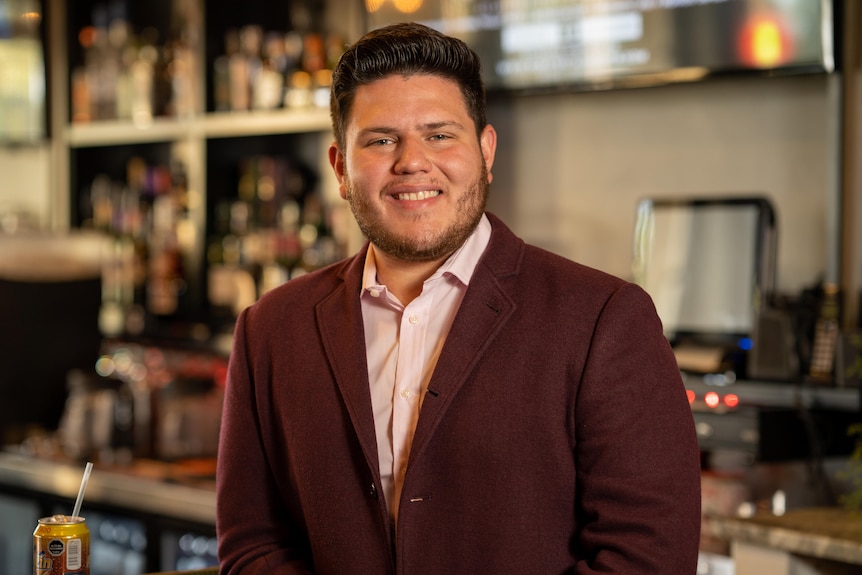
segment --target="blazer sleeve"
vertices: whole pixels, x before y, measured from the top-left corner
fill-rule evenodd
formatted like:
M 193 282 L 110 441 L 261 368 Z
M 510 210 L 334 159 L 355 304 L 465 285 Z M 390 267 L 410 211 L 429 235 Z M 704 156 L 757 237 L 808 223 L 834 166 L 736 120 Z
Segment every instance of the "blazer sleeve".
M 220 435 L 216 482 L 217 502 L 216 524 L 219 543 L 219 557 L 222 575 L 295 575 L 312 573 L 307 542 L 290 519 L 291 515 L 279 494 L 278 486 L 268 463 L 261 421 L 262 412 L 259 406 L 259 396 L 263 396 L 257 388 L 263 382 L 255 382 L 255 370 L 249 348 L 250 321 L 248 308 L 239 317 L 235 328 L 234 345 L 230 360 Z
M 574 570 L 579 575 L 599 573 L 651 575 L 693 575 L 696 571 L 700 529 L 700 455 L 691 411 L 676 361 L 649 296 L 640 287 L 627 283 L 613 293 L 598 318 L 575 405 L 577 485 L 582 529 L 579 540 L 583 559 Z

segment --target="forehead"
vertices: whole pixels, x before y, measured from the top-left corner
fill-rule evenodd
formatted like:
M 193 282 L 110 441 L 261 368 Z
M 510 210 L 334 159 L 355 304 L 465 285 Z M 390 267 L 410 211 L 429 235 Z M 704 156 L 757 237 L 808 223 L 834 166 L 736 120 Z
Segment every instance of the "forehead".
M 448 117 L 462 122 L 466 119 L 470 119 L 469 112 L 459 84 L 454 80 L 439 76 L 424 74 L 420 75 L 392 75 L 361 86 L 357 88 L 348 119 L 348 124 L 355 123 L 363 124 L 369 121 L 375 122 L 387 118 L 391 123 L 399 119 L 405 120 L 440 116 L 439 121 Z

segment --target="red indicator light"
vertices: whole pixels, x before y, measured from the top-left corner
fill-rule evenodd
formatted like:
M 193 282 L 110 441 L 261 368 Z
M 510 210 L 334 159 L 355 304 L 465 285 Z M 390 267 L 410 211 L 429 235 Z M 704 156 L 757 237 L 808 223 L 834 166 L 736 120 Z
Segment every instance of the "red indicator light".
M 690 390 L 686 390 L 686 394 L 688 399 L 689 404 L 691 404 L 695 401 L 696 397 L 696 395 L 694 391 Z
M 704 401 L 708 407 L 713 408 L 717 407 L 720 402 L 720 398 L 718 394 L 713 391 L 709 391 L 704 397 Z
M 739 406 L 739 397 L 735 394 L 726 394 L 723 399 L 726 406 L 732 408 Z

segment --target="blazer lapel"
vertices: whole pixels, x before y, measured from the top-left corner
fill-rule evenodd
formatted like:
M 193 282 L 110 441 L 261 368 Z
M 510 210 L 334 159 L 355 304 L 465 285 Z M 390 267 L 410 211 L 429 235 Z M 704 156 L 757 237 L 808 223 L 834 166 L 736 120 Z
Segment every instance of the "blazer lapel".
M 317 305 L 316 314 L 324 349 L 351 421 L 370 467 L 376 476 L 379 468 L 376 443 L 376 436 L 368 377 L 364 331 L 359 295 L 365 250 L 362 250 L 345 268 L 342 284 Z
M 475 366 L 515 310 L 516 305 L 500 285 L 499 278 L 517 273 L 523 245 L 501 222 L 489 214 L 494 230 L 491 241 L 471 280 L 470 285 L 442 350 L 423 401 L 410 453 L 411 459 L 419 456 L 451 403 Z

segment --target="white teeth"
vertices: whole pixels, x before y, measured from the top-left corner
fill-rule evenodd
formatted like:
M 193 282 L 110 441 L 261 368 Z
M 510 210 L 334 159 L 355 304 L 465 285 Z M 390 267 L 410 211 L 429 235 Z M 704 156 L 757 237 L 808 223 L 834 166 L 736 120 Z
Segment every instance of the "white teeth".
M 438 196 L 441 192 L 437 190 L 432 191 L 423 191 L 417 192 L 395 194 L 398 200 L 407 200 L 412 201 L 423 200 L 429 198 Z

